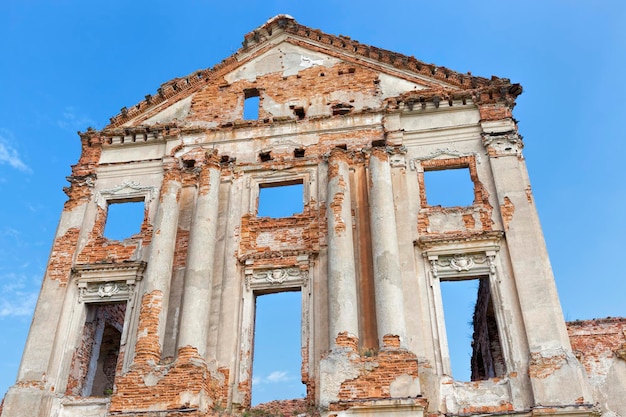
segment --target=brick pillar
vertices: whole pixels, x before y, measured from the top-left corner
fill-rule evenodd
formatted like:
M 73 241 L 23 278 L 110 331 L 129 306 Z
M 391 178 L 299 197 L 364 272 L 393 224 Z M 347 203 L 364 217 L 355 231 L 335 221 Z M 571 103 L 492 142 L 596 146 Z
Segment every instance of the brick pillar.
M 328 162 L 327 207 L 328 231 L 328 277 L 329 317 L 329 333 L 331 346 L 336 346 L 337 336 L 345 332 L 347 337 L 358 338 L 358 317 L 354 249 L 350 192 L 350 183 L 348 159 L 345 151 L 338 149 L 333 149 L 330 154 Z
M 384 336 L 397 336 L 400 340 L 400 345 L 406 348 L 406 330 L 401 271 L 393 194 L 391 172 L 387 152 L 382 148 L 373 148 L 369 161 L 370 187 L 370 215 L 372 252 L 374 272 L 376 313 L 380 349 L 385 347 Z
M 212 275 L 214 263 L 214 255 L 218 221 L 220 174 L 219 165 L 216 154 L 207 154 L 207 160 L 201 168 L 197 201 L 191 228 L 184 282 L 183 303 L 178 348 L 188 346 L 196 348 L 201 356 L 205 357 L 209 325 L 209 318 L 211 306 L 212 286 Z
M 158 361 L 161 355 L 165 332 L 176 237 L 178 228 L 179 208 L 178 201 L 181 189 L 180 172 L 177 159 L 170 158 L 164 160 L 165 172 L 160 197 L 160 202 L 158 207 L 154 224 L 154 231 L 150 249 L 145 277 L 145 290 L 142 301 L 139 324 L 139 334 L 136 347 L 137 358 L 143 355 L 153 356 L 154 360 Z

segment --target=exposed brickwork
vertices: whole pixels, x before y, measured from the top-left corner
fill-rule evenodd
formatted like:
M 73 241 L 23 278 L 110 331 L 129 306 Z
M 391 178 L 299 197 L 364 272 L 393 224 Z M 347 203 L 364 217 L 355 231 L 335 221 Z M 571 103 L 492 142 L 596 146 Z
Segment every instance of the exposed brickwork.
M 189 243 L 189 239 L 190 231 L 179 228 L 177 232 L 176 239 L 176 243 L 174 256 L 173 267 L 174 269 L 179 268 L 183 268 L 186 264 L 187 254 Z
M 476 302 L 472 319 L 473 324 L 471 370 L 471 381 L 485 380 L 496 377 L 503 377 L 506 373 L 506 368 L 495 315 L 494 310 L 489 278 L 480 278 L 479 283 Z
M 532 378 L 536 378 L 541 379 L 546 378 L 551 375 L 567 363 L 567 358 L 565 352 L 550 356 L 543 356 L 541 352 L 531 352 L 531 358 L 529 366 L 529 376 Z
M 612 360 L 622 360 L 626 361 L 626 318 L 608 318 L 604 319 L 567 322 L 567 327 L 573 351 L 584 366 L 587 373 L 593 376 L 606 376 L 611 365 Z
M 474 406 L 466 407 L 462 408 L 459 414 L 462 415 L 492 414 L 505 414 L 514 411 L 513 403 L 505 402 L 503 404 L 496 406 Z
M 66 391 L 66 395 L 80 395 L 83 384 L 87 373 L 93 350 L 93 346 L 95 341 L 96 320 L 84 323 L 83 329 L 81 343 L 74 353 L 72 360 L 72 368 L 71 368 Z
M 421 209 L 418 215 L 418 230 L 420 235 L 441 234 L 438 230 L 431 230 L 431 215 L 459 215 L 465 230 L 446 230 L 443 234 L 457 234 L 467 232 L 492 231 L 494 222 L 492 218 L 493 208 L 489 201 L 489 193 L 478 177 L 475 158 L 471 156 L 462 156 L 464 157 L 441 159 L 432 159 L 421 161 L 420 163 L 424 171 L 465 168 L 469 169 L 470 178 L 474 185 L 474 200 L 472 205 L 468 207 L 452 207 L 432 206 L 428 204 L 427 197 L 428 190 L 426 189 L 423 172 L 418 172 L 418 179 Z
M 515 206 L 509 198 L 510 197 L 504 196 L 504 203 L 500 205 L 500 209 L 503 221 L 504 229 L 507 232 L 509 228 L 509 224 L 513 218 L 515 210 Z
M 158 363 L 160 360 L 162 348 L 159 343 L 158 328 L 158 318 L 162 308 L 163 295 L 161 291 L 156 290 L 152 292 L 144 294 L 142 298 L 137 333 L 138 337 L 135 347 L 135 363 Z
M 82 150 L 80 158 L 77 164 L 72 166 L 72 174 L 67 178 L 71 185 L 63 189 L 69 198 L 64 205 L 64 211 L 69 211 L 79 205 L 87 203 L 91 197 L 93 184 L 95 177 L 95 169 L 97 168 L 101 153 L 101 138 L 99 134 L 94 131 L 88 131 L 81 134 L 81 140 Z
M 59 281 L 61 285 L 66 285 L 69 280 L 72 263 L 72 259 L 76 250 L 76 248 L 80 231 L 78 228 L 70 228 L 63 235 L 56 238 L 53 244 L 46 274 L 47 279 Z
M 123 328 L 126 309 L 126 303 L 118 303 L 114 304 L 95 304 L 87 306 L 88 310 L 87 314 L 93 316 L 88 318 L 83 327 L 81 341 L 73 356 L 71 369 L 66 390 L 66 395 L 82 395 L 86 377 L 90 366 L 94 366 L 92 362 L 97 358 L 94 355 L 102 352 L 93 352 L 94 344 L 100 346 L 106 343 L 106 334 L 100 334 L 100 340 L 96 340 L 96 332 L 98 327 L 101 327 L 100 331 L 102 332 L 105 326 L 111 326 L 120 334 Z M 118 363 L 118 355 L 110 355 L 111 352 L 119 351 L 119 341 L 118 339 L 117 346 L 107 352 L 108 356 L 104 360 L 104 365 L 103 369 L 109 382 L 108 387 L 113 388 L 113 381 Z
M 512 118 L 512 111 L 511 107 L 507 105 L 497 104 L 490 104 L 488 105 L 483 105 L 479 106 L 480 115 L 481 121 L 492 121 L 499 120 L 508 119 Z M 487 97 L 483 97 L 484 99 L 488 99 L 488 95 Z
M 251 57 L 239 56 L 246 53 L 252 46 L 258 48 L 274 33 L 283 32 L 314 41 L 312 42 L 303 41 L 295 37 L 287 38 L 287 42 L 313 50 L 325 53 L 362 67 L 378 69 L 371 61 L 378 61 L 382 64 L 396 68 L 401 71 L 390 70 L 399 78 L 417 79 L 406 75 L 413 72 L 421 75 L 419 81 L 435 88 L 440 85 L 423 79 L 432 78 L 455 87 L 462 87 L 461 91 L 455 88 L 457 95 L 464 90 L 471 91 L 468 96 L 488 102 L 499 99 L 504 91 L 509 102 L 523 91 L 518 84 L 511 84 L 507 79 L 495 77 L 490 79 L 459 73 L 444 67 L 438 67 L 398 53 L 363 44 L 346 37 L 329 35 L 317 30 L 299 24 L 289 17 L 281 17 L 270 22 L 245 36 L 244 46 L 234 55 L 226 59 L 212 68 L 195 72 L 186 77 L 177 78 L 162 85 L 157 95 L 148 95 L 145 100 L 129 108 L 124 108 L 120 114 L 111 118 L 111 127 L 117 127 L 134 118 L 139 123 L 148 118 L 166 100 L 179 100 L 192 94 L 210 83 L 214 83 L 236 67 L 245 64 Z M 313 42 L 319 42 L 327 47 L 316 46 Z M 265 52 L 265 48 L 261 47 L 257 53 Z M 342 50 L 349 52 L 347 55 Z
M 79 254 L 75 263 L 81 264 L 109 262 L 114 263 L 128 261 L 136 258 L 137 251 L 150 245 L 153 229 L 148 220 L 148 214 L 146 209 L 139 233 L 130 236 L 122 241 L 118 241 L 109 239 L 104 236 L 104 231 L 107 218 L 107 211 L 99 206 L 98 211 L 93 228 L 89 235 L 88 242 Z
M 116 378 L 116 390 L 111 401 L 110 412 L 118 412 L 141 411 L 155 409 L 168 410 L 172 413 L 182 410 L 199 408 L 203 405 L 191 401 L 199 401 L 203 398 L 210 399 L 216 404 L 222 403 L 220 382 L 212 376 L 195 348 L 183 347 L 178 350 L 177 360 L 173 363 L 166 365 L 137 361 L 128 372 Z
M 127 324 L 121 307 L 102 307 L 111 316 L 106 323 L 88 318 L 82 334 L 71 334 L 66 307 L 42 294 L 43 302 L 57 305 L 37 311 L 59 311 L 59 335 L 34 342 L 36 359 L 47 356 L 61 364 L 41 368 L 62 370 L 39 381 L 19 381 L 16 388 L 36 388 L 55 397 L 41 401 L 56 415 L 67 415 L 63 407 L 75 400 L 102 405 L 104 414 L 122 417 L 200 417 L 232 415 L 317 415 L 328 410 L 331 417 L 358 405 L 363 415 L 421 412 L 429 416 L 531 413 L 544 393 L 536 387 L 573 362 L 566 348 L 532 354 L 529 369 L 524 359 L 529 347 L 514 345 L 521 340 L 549 347 L 563 342 L 533 329 L 527 318 L 542 316 L 554 324 L 558 301 L 547 297 L 530 316 L 519 311 L 529 303 L 527 283 L 546 284 L 540 277 L 550 266 L 541 248 L 526 258 L 524 244 L 505 234 L 513 217 L 523 227 L 536 222 L 525 213 L 519 213 L 496 179 L 498 163 L 524 177 L 521 140 L 511 113 L 522 87 L 506 79 L 474 77 L 300 25 L 281 15 L 245 36 L 243 48 L 220 64 L 165 83 L 156 94 L 115 116 L 104 130 L 81 133 L 83 151 L 68 180 L 66 211 L 52 250 L 47 278 L 68 285 L 72 267 L 84 272 L 79 283 L 93 290 L 101 282 L 126 280 L 130 288 Z M 307 386 L 307 398 L 272 402 L 251 408 L 254 297 L 265 291 L 297 290 L 302 285 L 302 382 Z M 438 277 L 434 257 L 482 253 L 488 261 L 458 266 L 456 280 L 489 274 L 498 296 L 491 299 L 489 280 L 481 280 L 474 316 L 473 380 L 487 381 L 461 383 L 443 374 L 447 355 L 438 333 L 442 328 L 435 281 L 453 272 L 446 266 Z M 123 182 L 136 180 L 131 189 L 161 188 L 158 200 L 149 199 L 140 232 L 119 242 L 103 236 L 108 208 L 97 206 L 93 193 Z M 597 376 L 626 357 L 623 323 L 608 322 L 569 326 L 573 347 L 589 373 Z M 429 205 L 422 171 L 467 168 L 473 185 L 473 201 L 465 207 L 442 207 Z M 302 212 L 283 218 L 258 217 L 257 188 L 302 182 L 306 199 Z M 374 270 L 371 226 L 387 236 L 398 234 L 398 265 Z M 369 197 L 376 189 L 369 165 L 371 161 L 391 164 L 391 202 Z M 407 316 L 404 338 L 380 332 L 377 315 L 382 307 Z M 329 271 L 340 271 L 358 287 L 355 300 L 336 299 Z M 256 269 L 299 268 L 309 274 L 293 274 L 299 281 L 255 280 Z M 359 336 L 341 332 L 334 341 L 328 339 L 328 328 L 342 311 L 335 304 L 352 303 L 345 325 Z M 89 391 L 88 370 L 98 363 L 98 397 L 113 388 L 111 400 L 75 398 Z M 259 96 L 259 120 L 244 120 L 245 98 Z M 187 265 L 189 245 L 197 240 L 208 255 L 196 265 Z M 328 239 L 350 232 L 354 238 L 341 241 L 342 256 L 329 255 Z M 399 293 L 377 294 L 377 280 L 398 279 Z M 502 121 L 511 131 L 491 134 L 489 121 Z M 65 336 L 80 341 L 75 352 L 62 351 Z M 395 213 L 396 223 L 378 222 L 377 212 Z M 461 154 L 446 140 L 448 133 L 463 142 Z M 219 214 L 209 222 L 196 222 L 198 213 L 215 213 Z M 115 268 L 128 260 L 141 265 L 141 269 Z M 501 218 L 494 222 L 492 202 L 499 201 Z M 508 341 L 506 362 L 497 330 Z M 202 306 L 195 317 L 187 318 L 188 306 Z M 151 265 L 143 277 L 144 265 L 156 261 L 170 272 Z M 163 228 L 154 231 L 150 220 L 158 218 Z M 180 331 L 197 317 L 193 332 Z M 485 146 L 489 159 L 476 166 Z M 68 303 L 77 292 L 74 288 L 64 296 Z M 510 328 L 496 329 L 496 324 L 510 321 Z M 449 150 L 433 158 L 433 148 Z M 78 229 L 93 220 L 93 230 Z M 160 235 L 157 246 L 151 247 L 152 237 Z M 494 309 L 494 302 L 502 302 L 505 309 Z M 400 266 L 402 277 L 390 277 Z M 418 380 L 418 353 L 422 374 Z M 543 408 L 542 413 L 564 410 Z M 418 189 L 418 196 L 404 195 Z
M 273 121 L 275 117 L 297 120 L 297 116 L 293 114 L 288 116 L 272 114 L 264 108 L 264 102 L 270 100 L 274 103 L 292 103 L 303 108 L 305 113 L 310 103 L 323 101 L 327 109 L 326 116 L 332 116 L 334 105 L 351 105 L 348 98 L 347 103 L 327 100 L 335 90 L 345 92 L 346 97 L 355 97 L 359 94 L 375 97 L 377 93 L 377 85 L 375 81 L 379 75 L 375 72 L 362 69 L 354 72 L 354 67 L 344 63 L 331 68 L 319 67 L 314 67 L 300 71 L 298 74 L 285 77 L 280 73 L 274 73 L 257 77 L 254 81 L 243 80 L 228 84 L 225 79 L 219 79 L 210 83 L 201 91 L 193 96 L 191 108 L 191 120 L 201 120 L 215 123 L 219 126 L 235 122 L 242 119 L 244 92 L 248 90 L 256 89 L 260 91 L 259 121 Z M 294 90 L 298 92 L 297 96 L 294 95 Z M 379 100 L 378 106 L 383 103 Z
M 361 368 L 360 375 L 356 378 L 342 382 L 339 394 L 339 403 L 332 406 L 331 409 L 341 408 L 341 403 L 370 399 L 391 398 L 390 388 L 391 384 L 398 377 L 402 375 L 408 375 L 414 378 L 418 378 L 418 367 L 416 355 L 406 350 L 387 347 L 372 356 L 361 355 L 352 360 Z
M 303 212 L 286 218 L 277 218 L 257 217 L 251 214 L 247 214 L 242 217 L 240 232 L 241 237 L 240 244 L 240 256 L 257 255 L 274 252 L 319 252 L 320 217 L 319 212 L 312 208 L 318 205 L 313 201 L 304 206 Z
M 253 415 L 267 415 L 279 417 L 293 417 L 304 414 L 312 416 L 313 412 L 309 407 L 306 399 L 302 398 L 301 399 L 281 400 L 277 400 L 257 405 L 250 409 L 250 413 Z
M 338 334 L 335 340 L 335 346 L 348 348 L 354 352 L 358 352 L 358 347 L 359 343 L 358 339 L 354 336 L 350 335 L 346 332 L 343 332 Z

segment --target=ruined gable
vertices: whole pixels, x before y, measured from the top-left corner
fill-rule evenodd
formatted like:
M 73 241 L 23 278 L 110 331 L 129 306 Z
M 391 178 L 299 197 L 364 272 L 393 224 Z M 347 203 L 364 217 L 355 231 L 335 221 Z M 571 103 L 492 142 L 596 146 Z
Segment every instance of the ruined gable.
M 564 323 L 522 155 L 523 142 L 511 113 L 522 87 L 503 78 L 484 79 L 422 62 L 416 59 L 302 26 L 289 16 L 280 15 L 245 36 L 242 48 L 218 65 L 166 82 L 153 94 L 112 118 L 109 127 L 80 133 L 84 151 L 69 180 L 68 194 L 17 382 L 6 397 L 1 416 L 31 415 L 206 416 L 223 413 L 244 414 L 251 408 L 257 296 L 292 291 L 301 296 L 301 380 L 306 388 L 306 399 L 267 406 L 325 416 L 359 414 L 411 416 L 533 414 L 588 415 L 614 408 L 595 404 L 599 394 L 585 376 L 590 363 L 578 361 Z M 476 281 L 473 340 L 472 375 L 467 382 L 454 373 L 440 286 Z M 302 207 L 295 213 L 279 217 L 266 216 L 258 209 L 263 189 L 298 185 Z M 456 170 L 466 172 L 468 202 L 448 204 L 431 199 L 438 184 L 425 181 L 426 174 Z M 111 205 L 143 203 L 143 221 L 121 241 L 103 235 Z M 250 117 L 244 107 L 256 106 Z

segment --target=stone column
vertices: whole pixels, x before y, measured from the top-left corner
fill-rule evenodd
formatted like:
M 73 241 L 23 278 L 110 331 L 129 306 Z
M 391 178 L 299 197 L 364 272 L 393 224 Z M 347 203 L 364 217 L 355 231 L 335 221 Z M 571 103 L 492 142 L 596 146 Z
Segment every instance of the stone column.
M 189 346 L 197 349 L 199 354 L 204 357 L 206 352 L 212 292 L 212 277 L 218 220 L 219 202 L 220 170 L 216 154 L 207 154 L 207 160 L 201 168 L 197 201 L 191 227 L 184 282 L 183 302 L 178 348 Z
M 585 403 L 593 403 L 590 389 L 582 368 L 572 352 L 543 235 L 534 203 L 526 168 L 521 152 L 523 144 L 513 121 L 507 119 L 498 121 L 482 121 L 483 142 L 487 150 L 492 171 L 510 260 L 530 353 L 529 371 L 535 403 L 543 405 L 569 405 L 577 403 L 582 398 Z
M 391 173 L 387 152 L 382 148 L 373 148 L 369 161 L 370 187 L 370 220 L 375 289 L 376 315 L 380 349 L 390 344 L 406 347 L 406 331 L 400 260 Z M 389 340 L 385 342 L 385 336 L 396 336 L 400 339 L 396 341 Z
M 140 332 L 136 346 L 137 357 L 148 354 L 158 361 L 161 355 L 165 332 L 176 237 L 178 228 L 179 208 L 178 201 L 181 189 L 180 172 L 178 165 L 178 161 L 173 158 L 164 159 L 165 170 L 159 203 L 154 223 L 154 229 L 145 277 L 145 289 L 142 301 L 139 323 Z
M 358 338 L 358 323 L 357 296 L 353 240 L 349 168 L 346 152 L 340 149 L 333 149 L 330 154 L 328 165 L 327 209 L 328 231 L 328 262 L 329 332 L 331 348 L 337 346 L 337 336 L 342 333 L 346 333 L 347 337 Z

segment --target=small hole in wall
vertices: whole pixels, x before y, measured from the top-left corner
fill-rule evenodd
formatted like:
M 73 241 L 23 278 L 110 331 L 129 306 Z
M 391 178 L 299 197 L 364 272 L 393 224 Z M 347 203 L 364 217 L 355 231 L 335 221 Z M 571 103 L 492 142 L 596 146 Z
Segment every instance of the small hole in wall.
M 190 159 L 188 160 L 183 160 L 183 164 L 185 168 L 193 168 L 195 165 L 196 160 Z
M 259 153 L 259 158 L 261 162 L 266 162 L 271 160 L 272 159 L 271 155 L 271 151 L 267 151 L 269 152 L 263 152 Z
M 299 148 L 294 150 L 294 157 L 297 158 L 301 158 L 305 156 L 305 149 L 301 148 Z
M 108 204 L 106 221 L 104 235 L 107 239 L 116 240 L 124 240 L 141 231 L 141 226 L 144 219 L 144 200 L 139 201 L 110 201 Z
M 301 107 L 295 107 L 293 110 L 294 114 L 298 117 L 299 120 L 301 120 L 305 118 L 305 112 L 303 108 Z

